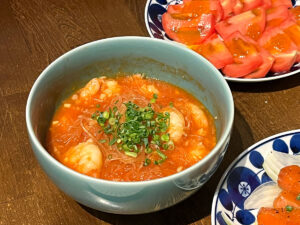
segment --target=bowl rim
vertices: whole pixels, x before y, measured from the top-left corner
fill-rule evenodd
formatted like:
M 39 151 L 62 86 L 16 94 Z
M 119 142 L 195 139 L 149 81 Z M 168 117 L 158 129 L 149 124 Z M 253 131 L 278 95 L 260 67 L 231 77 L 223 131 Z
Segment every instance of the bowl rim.
M 234 116 L 234 103 L 231 91 L 225 79 L 217 69 L 203 57 L 189 49 L 174 43 L 148 37 L 132 36 L 123 36 L 121 37 L 115 37 L 102 39 L 86 43 L 67 52 L 57 58 L 44 69 L 35 81 L 29 93 L 26 105 L 26 124 L 29 137 L 31 141 L 31 149 L 35 148 L 46 160 L 59 169 L 64 171 L 69 175 L 73 176 L 88 182 L 101 184 L 100 183 L 111 185 L 132 186 L 154 185 L 155 184 L 174 180 L 187 175 L 196 168 L 203 165 L 213 157 L 217 150 L 222 147 L 222 146 L 230 135 L 233 124 Z M 128 41 L 139 41 L 143 41 L 157 43 L 174 47 L 193 55 L 203 62 L 213 71 L 214 71 L 218 79 L 226 91 L 229 98 L 229 117 L 228 121 L 225 121 L 226 125 L 223 132 L 214 148 L 201 160 L 182 171 L 165 177 L 143 181 L 114 181 L 91 177 L 80 173 L 67 167 L 53 157 L 42 145 L 36 136 L 33 129 L 30 117 L 31 113 L 31 107 L 33 99 L 42 81 L 46 77 L 49 70 L 64 59 L 79 52 L 87 47 L 95 45 L 102 45 L 109 42 Z

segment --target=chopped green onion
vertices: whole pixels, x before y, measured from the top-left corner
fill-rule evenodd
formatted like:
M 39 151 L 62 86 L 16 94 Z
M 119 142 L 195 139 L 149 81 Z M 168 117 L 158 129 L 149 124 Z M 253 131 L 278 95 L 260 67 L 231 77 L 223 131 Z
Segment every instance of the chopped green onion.
M 109 143 L 109 145 L 111 145 L 115 144 L 116 140 L 116 138 L 113 138 Z
M 174 150 L 175 147 L 173 141 L 171 140 L 169 141 L 168 142 L 169 148 L 167 149 L 171 150 Z
M 109 117 L 109 112 L 105 111 L 106 112 L 103 112 L 102 116 L 103 114 L 103 118 L 108 119 Z
M 99 140 L 100 143 L 105 143 L 107 141 L 104 139 Z
M 293 209 L 293 207 L 289 205 L 288 205 L 285 207 L 286 211 L 291 212 Z
M 153 95 L 154 100 L 155 99 L 159 98 L 158 97 L 158 96 L 155 92 Z
M 150 103 L 153 104 L 156 102 L 156 99 L 152 98 L 151 100 L 150 98 Z
M 100 104 L 96 104 L 96 107 L 99 108 L 100 106 Z
M 152 151 L 152 149 L 147 147 L 145 150 L 146 155 L 147 154 L 150 154 Z
M 174 149 L 174 143 L 170 140 L 170 136 L 166 131 L 168 130 L 170 122 L 170 114 L 167 112 L 163 113 L 154 111 L 150 102 L 147 107 L 140 107 L 132 102 L 123 103 L 126 107 L 125 113 L 121 114 L 116 106 L 110 108 L 106 111 L 102 112 L 97 111 L 92 115 L 92 119 L 96 120 L 101 127 L 100 132 L 104 132 L 110 140 L 107 140 L 110 146 L 116 144 L 117 149 L 127 155 L 132 157 L 136 157 L 142 148 L 146 154 L 150 154 L 153 150 L 154 146 L 150 149 L 149 144 L 150 146 L 149 140 L 151 140 L 151 144 L 155 145 L 155 147 L 160 158 L 159 160 L 154 162 L 155 164 L 159 164 L 166 160 L 167 157 L 159 150 L 164 149 Z M 154 103 L 158 97 L 155 93 L 153 96 L 152 103 Z M 102 143 L 106 142 L 106 140 L 98 140 Z
M 300 201 L 300 192 L 296 199 Z
M 151 160 L 148 158 L 146 158 L 144 164 L 144 166 L 149 166 L 147 165 L 151 164 Z
M 114 118 L 109 118 L 109 121 L 108 121 L 110 125 L 114 125 L 116 123 L 116 119 Z
M 168 150 L 169 146 L 168 144 L 163 144 L 163 149 Z
M 167 158 L 168 157 L 164 154 L 158 149 L 156 151 L 161 158 L 160 160 L 155 161 L 156 166 L 157 165 L 163 163 Z
M 169 141 L 169 134 L 164 134 L 161 136 L 161 140 L 165 142 Z
M 135 157 L 133 158 L 137 157 L 137 153 L 135 152 L 124 151 L 126 152 L 124 153 L 128 156 Z
M 123 144 L 125 145 L 122 145 L 123 150 L 125 151 L 129 151 L 131 149 L 126 145 L 128 144 Z
M 172 108 L 174 106 L 172 101 L 171 103 L 170 101 L 169 106 Z

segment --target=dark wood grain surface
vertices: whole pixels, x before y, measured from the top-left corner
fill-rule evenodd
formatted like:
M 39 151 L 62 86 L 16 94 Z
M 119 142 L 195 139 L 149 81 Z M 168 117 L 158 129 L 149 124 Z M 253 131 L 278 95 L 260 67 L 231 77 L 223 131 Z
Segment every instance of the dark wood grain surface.
M 0 160 L 0 224 L 55 224 L 160 224 L 210 224 L 210 212 L 213 195 L 222 173 L 240 152 L 261 139 L 280 132 L 300 128 L 300 78 L 298 74 L 288 78 L 267 83 L 247 84 L 230 83 L 235 103 L 235 119 L 232 137 L 228 151 L 220 167 L 210 181 L 206 183 L 204 187 L 193 196 L 173 207 L 156 213 L 134 216 L 112 215 L 87 208 L 77 203 L 65 195 L 49 180 L 36 161 L 28 141 L 25 123 L 25 107 L 28 94 L 35 80 L 44 68 L 52 61 L 67 51 L 88 42 L 104 38 L 129 35 L 148 36 L 144 23 L 144 8 L 146 0 L 0 0 Z

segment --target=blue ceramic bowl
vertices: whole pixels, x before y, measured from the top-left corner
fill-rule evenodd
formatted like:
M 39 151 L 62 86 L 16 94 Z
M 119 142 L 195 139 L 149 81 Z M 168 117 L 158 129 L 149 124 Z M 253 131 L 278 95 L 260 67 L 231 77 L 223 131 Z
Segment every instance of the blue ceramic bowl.
M 233 123 L 234 111 L 233 99 L 229 87 L 219 71 L 201 56 L 188 49 L 173 43 L 155 39 L 140 37 L 118 37 L 91 42 L 72 50 L 58 58 L 43 71 L 34 84 L 29 95 L 26 108 L 26 121 L 31 145 L 38 161 L 51 180 L 64 192 L 83 205 L 102 211 L 120 214 L 137 214 L 157 211 L 173 205 L 188 197 L 200 188 L 213 174 L 222 160 L 228 144 Z M 93 77 L 104 75 L 109 76 L 114 76 L 117 72 L 134 73 L 144 73 L 151 77 L 157 78 L 179 86 L 192 94 L 202 102 L 216 119 L 217 136 L 218 141 L 215 147 L 205 158 L 186 170 L 170 176 L 154 180 L 139 182 L 116 182 L 93 178 L 76 172 L 66 167 L 51 156 L 44 147 L 46 133 L 53 115 L 60 101 Z

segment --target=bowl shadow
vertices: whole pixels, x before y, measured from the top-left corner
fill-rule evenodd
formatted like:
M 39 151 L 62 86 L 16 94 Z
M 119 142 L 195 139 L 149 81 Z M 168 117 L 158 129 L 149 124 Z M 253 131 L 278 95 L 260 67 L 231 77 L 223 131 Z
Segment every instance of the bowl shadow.
M 201 223 L 210 225 L 210 216 L 213 197 L 217 186 L 224 172 L 235 158 L 248 147 L 253 144 L 254 140 L 249 126 L 237 109 L 235 109 L 235 117 L 231 139 L 227 152 L 221 164 L 214 175 L 212 177 L 200 190 L 190 197 L 174 206 L 157 212 L 138 215 L 119 215 L 102 212 L 85 206 L 80 204 L 81 207 L 87 212 L 93 216 L 101 220 L 111 224 L 129 225 L 130 224 L 144 224 L 142 225 L 153 224 L 159 225 L 162 224 L 174 224 L 181 225 L 190 224 L 205 218 L 207 219 Z

